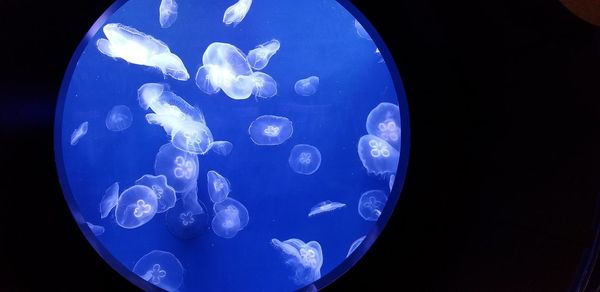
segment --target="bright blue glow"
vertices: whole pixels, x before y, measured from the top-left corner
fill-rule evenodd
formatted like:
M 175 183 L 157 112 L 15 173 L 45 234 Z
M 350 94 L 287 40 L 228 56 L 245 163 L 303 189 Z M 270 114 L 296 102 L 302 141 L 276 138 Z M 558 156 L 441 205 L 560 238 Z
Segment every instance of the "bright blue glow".
M 372 190 L 366 192 L 362 194 L 359 200 L 358 207 L 358 212 L 360 216 L 364 219 L 368 221 L 377 221 L 382 213 L 387 202 L 387 197 L 385 192 L 378 190 Z
M 248 132 L 252 141 L 257 145 L 279 145 L 283 143 L 291 137 L 293 133 L 293 126 L 291 121 L 285 117 L 270 115 L 265 115 L 259 117 L 251 123 L 248 129 Z
M 153 250 L 139 259 L 133 268 L 133 272 L 135 273 L 147 281 L 167 291 L 177 291 L 182 284 L 184 271 L 182 264 L 176 256 L 169 252 L 157 250 Z
M 108 215 L 117 204 L 119 195 L 119 184 L 120 183 L 116 182 L 109 186 L 106 190 L 103 196 L 99 205 L 99 209 L 102 219 L 106 218 Z
M 270 60 L 277 52 L 280 49 L 281 45 L 279 41 L 275 39 L 267 42 L 257 46 L 257 47 L 249 52 L 247 58 L 250 65 L 253 69 L 257 70 L 261 70 L 265 68 L 268 64 Z
M 294 86 L 294 89 L 297 94 L 301 96 L 310 96 L 315 95 L 317 91 L 320 83 L 320 78 L 316 76 L 311 76 L 304 79 L 301 79 L 296 82 Z
M 186 192 L 192 189 L 196 184 L 199 168 L 199 162 L 197 156 L 183 151 L 175 147 L 170 142 L 161 146 L 156 156 L 154 167 L 156 174 L 165 176 L 169 185 L 177 192 L 180 193 Z
M 237 3 L 229 7 L 225 12 L 223 18 L 223 23 L 227 25 L 231 25 L 236 26 L 245 18 L 252 4 L 252 0 L 239 0 Z
M 321 202 L 312 207 L 308 215 L 309 217 L 312 216 L 323 213 L 328 212 L 334 211 L 335 210 L 346 206 L 346 204 L 338 202 L 333 202 L 329 200 L 328 200 Z
M 123 131 L 130 127 L 133 121 L 132 111 L 125 105 L 117 105 L 112 108 L 107 115 L 105 123 L 107 128 L 112 131 L 118 132 L 119 131 Z
M 368 173 L 371 173 L 377 175 L 388 175 L 395 174 L 397 170 L 400 153 L 386 141 L 376 136 L 370 135 L 365 135 L 360 138 L 358 145 L 358 155 Z
M 176 20 L 178 15 L 178 5 L 176 0 L 162 0 L 159 9 L 159 18 L 160 24 L 162 28 L 167 28 L 171 27 Z
M 362 243 L 366 237 L 367 236 L 362 236 L 353 242 L 350 247 L 346 256 L 347 257 L 349 257 Z
M 222 156 L 226 156 L 230 154 L 233 149 L 233 145 L 231 142 L 227 141 L 216 141 L 211 144 L 211 150 L 215 153 Z
M 162 175 L 155 176 L 151 175 L 145 175 L 135 181 L 137 185 L 143 185 L 148 187 L 152 189 L 157 197 L 157 213 L 162 213 L 173 207 L 175 205 L 176 199 L 175 191 L 172 187 L 167 184 L 166 176 Z
M 124 191 L 120 196 L 117 203 L 115 214 L 116 223 L 123 228 L 130 229 L 137 228 L 147 223 L 153 218 L 157 211 L 157 199 L 156 195 L 152 189 L 148 187 L 139 185 L 135 185 Z
M 285 259 L 285 263 L 291 267 L 293 271 L 292 280 L 299 285 L 307 285 L 320 278 L 321 274 L 320 270 L 323 264 L 323 254 L 321 246 L 317 241 L 311 241 L 305 244 L 302 240 L 293 238 L 283 241 L 274 238 L 271 242 L 275 248 L 279 249 L 283 254 Z
M 401 138 L 400 115 L 399 107 L 397 105 L 385 102 L 387 103 L 381 103 L 370 112 L 367 118 L 366 125 L 367 133 L 377 136 L 392 145 L 396 150 L 400 150 Z
M 319 168 L 321 164 L 321 154 L 319 150 L 315 147 L 311 145 L 304 144 L 300 144 L 294 146 L 291 151 L 289 157 L 288 162 L 293 171 L 297 173 L 307 175 L 311 175 L 315 173 Z
M 210 170 L 212 171 L 207 172 L 207 184 L 208 194 L 210 198 L 213 203 L 219 203 L 226 199 L 229 194 L 231 190 L 230 183 L 228 179 L 224 177 L 216 171 Z
M 88 123 L 87 121 L 82 123 L 72 132 L 70 140 L 70 145 L 73 146 L 77 145 L 80 139 L 86 135 L 88 131 Z

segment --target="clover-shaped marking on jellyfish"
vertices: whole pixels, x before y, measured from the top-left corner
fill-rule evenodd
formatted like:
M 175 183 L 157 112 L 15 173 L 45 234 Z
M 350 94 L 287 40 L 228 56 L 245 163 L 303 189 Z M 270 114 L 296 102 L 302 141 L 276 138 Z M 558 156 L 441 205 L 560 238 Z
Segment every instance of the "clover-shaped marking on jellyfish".
M 142 185 L 134 185 L 123 192 L 118 200 L 115 213 L 115 218 L 118 225 L 124 228 L 129 229 L 140 227 L 151 220 L 157 212 L 158 200 L 154 191 L 149 187 Z
M 155 176 L 147 174 L 136 180 L 136 185 L 144 185 L 152 189 L 156 195 L 158 202 L 158 208 L 157 213 L 162 213 L 166 211 L 174 206 L 176 201 L 176 193 L 174 189 L 167 184 L 167 179 L 165 175 L 161 175 Z
M 175 159 L 175 164 L 176 166 L 173 171 L 175 176 L 178 178 L 182 178 L 189 179 L 191 178 L 195 170 L 195 166 L 192 160 L 187 160 L 182 156 L 177 156 Z
M 183 282 L 183 267 L 181 263 L 172 253 L 158 250 L 154 250 L 140 258 L 132 269 L 135 274 L 152 284 L 168 291 L 177 291 Z
M 207 232 L 210 226 L 209 215 L 205 205 L 197 198 L 197 187 L 192 188 L 194 189 L 182 194 L 181 200 L 178 200 L 174 207 L 170 209 L 166 212 L 166 218 L 167 228 L 172 235 L 179 239 L 187 240 L 195 238 Z
M 146 214 L 150 214 L 153 210 L 152 206 L 141 199 L 137 200 L 135 208 L 133 213 L 135 217 L 139 218 L 145 215 Z
M 319 150 L 315 147 L 311 145 L 303 144 L 298 144 L 293 147 L 290 153 L 288 161 L 290 166 L 294 172 L 301 174 L 308 175 L 315 173 L 320 167 L 321 161 L 321 154 Z
M 399 134 L 399 130 L 396 124 L 393 120 L 387 120 L 383 122 L 378 124 L 379 134 L 380 132 L 380 137 L 387 141 L 396 141 L 400 138 Z
M 375 140 L 371 140 L 368 142 L 371 149 L 370 153 L 372 157 L 376 158 L 381 156 L 384 157 L 388 157 L 390 156 L 390 152 L 387 146 L 383 143 L 379 141 Z
M 238 232 L 245 228 L 249 221 L 249 214 L 247 208 L 241 203 L 233 198 L 227 197 L 223 201 L 214 204 L 213 208 L 216 215 L 213 219 L 212 224 L 212 229 L 217 236 L 225 238 L 232 238 L 236 236 Z
M 280 127 L 275 126 L 271 125 L 268 125 L 263 131 L 264 134 L 270 137 L 274 137 L 278 136 L 281 130 Z
M 363 165 L 367 171 L 369 173 L 386 177 L 397 172 L 397 168 L 400 157 L 400 153 L 386 141 L 378 136 L 370 135 L 365 135 L 360 138 L 357 147 L 359 157 Z
M 368 134 L 376 136 L 386 141 L 397 150 L 400 150 L 401 140 L 401 124 L 399 106 L 391 103 L 384 102 L 379 104 L 373 109 L 370 112 L 367 117 L 366 126 Z
M 253 142 L 257 145 L 279 145 L 283 143 L 291 137 L 293 133 L 293 125 L 289 118 L 271 115 L 264 115 L 259 117 L 250 124 L 248 132 Z
M 199 164 L 197 155 L 191 154 L 181 150 L 173 146 L 172 143 L 168 143 L 160 147 L 155 160 L 155 173 L 158 175 L 164 175 L 169 186 L 173 188 L 175 192 L 180 193 L 187 192 L 195 186 L 198 175 L 198 166 Z
M 381 214 L 386 204 L 387 200 L 387 196 L 383 191 L 379 190 L 373 190 L 365 192 L 361 195 L 358 206 L 358 211 L 360 216 L 364 219 L 368 221 L 377 221 Z
M 292 280 L 298 285 L 307 285 L 321 278 L 320 269 L 323 263 L 323 256 L 322 249 L 319 243 L 315 241 L 311 241 L 306 243 L 299 239 L 294 238 L 283 241 L 273 238 L 271 242 L 275 248 L 279 249 L 285 255 L 285 263 L 289 265 L 293 270 Z
M 161 269 L 161 268 L 160 264 L 156 264 L 152 266 L 152 271 L 150 271 L 151 275 L 151 283 L 156 284 L 154 285 L 160 284 L 162 278 L 166 277 L 167 274 L 165 270 Z
M 179 217 L 181 221 L 184 226 L 187 226 L 194 223 L 195 221 L 195 220 L 191 211 L 188 211 L 184 213 L 180 213 Z

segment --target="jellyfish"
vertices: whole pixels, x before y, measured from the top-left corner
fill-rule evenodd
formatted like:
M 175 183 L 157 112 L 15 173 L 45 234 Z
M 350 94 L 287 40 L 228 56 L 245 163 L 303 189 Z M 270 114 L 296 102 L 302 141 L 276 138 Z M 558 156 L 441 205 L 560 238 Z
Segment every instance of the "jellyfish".
M 75 146 L 79 141 L 82 137 L 86 135 L 88 131 L 88 122 L 86 121 L 79 125 L 73 132 L 71 136 L 70 143 L 71 146 Z
M 372 190 L 366 192 L 361 195 L 358 206 L 358 211 L 360 216 L 364 219 L 368 221 L 377 221 L 383 210 L 387 201 L 387 196 L 383 191 L 379 190 Z
M 228 197 L 220 203 L 216 203 L 213 207 L 215 214 L 211 224 L 213 232 L 218 236 L 224 238 L 232 238 L 248 224 L 249 220 L 249 215 L 246 207 L 236 200 Z
M 376 136 L 370 135 L 366 135 L 361 137 L 358 143 L 358 154 L 367 172 L 377 175 L 383 175 L 383 176 L 396 173 L 400 155 L 397 150 L 384 140 Z
M 155 176 L 147 174 L 136 180 L 136 185 L 143 185 L 148 187 L 152 189 L 156 195 L 158 207 L 156 213 L 162 213 L 166 211 L 174 206 L 177 198 L 176 197 L 175 191 L 172 187 L 167 184 L 167 179 L 165 175 L 161 175 Z
M 249 222 L 249 213 L 246 207 L 240 202 L 230 197 L 227 197 L 222 201 L 213 205 L 213 210 L 215 214 L 223 211 L 231 211 L 237 214 L 237 217 L 239 217 L 240 227 L 239 225 L 240 230 L 246 227 Z
M 181 239 L 190 239 L 195 238 L 207 231 L 209 227 L 209 215 L 205 206 L 202 202 L 196 201 L 194 208 L 190 208 L 188 202 L 179 199 L 173 208 L 169 209 L 166 213 L 167 228 L 172 235 Z
M 367 236 L 362 236 L 353 242 L 350 247 L 346 257 L 347 258 L 360 246 L 366 237 Z
M 219 203 L 223 201 L 229 195 L 230 191 L 230 184 L 228 180 L 217 172 L 212 170 L 207 173 L 207 181 L 208 193 L 210 198 L 213 203 Z
M 378 59 L 378 63 L 383 63 L 385 62 L 379 49 L 377 48 L 376 47 L 375 54 L 379 57 Z
M 145 280 L 156 286 L 168 291 L 177 291 L 183 282 L 183 267 L 180 261 L 172 253 L 158 250 L 153 250 L 139 259 L 136 263 L 132 270 L 136 274 Z
M 99 205 L 99 209 L 101 216 L 102 219 L 106 218 L 111 211 L 117 204 L 117 203 L 119 196 L 119 184 L 120 183 L 116 182 L 112 184 L 112 185 L 108 187 L 103 196 Z
M 273 97 L 277 94 L 277 84 L 275 80 L 269 75 L 261 72 L 255 72 L 250 75 L 250 77 L 254 86 L 252 93 L 254 95 L 257 97 L 265 98 L 265 99 Z
M 177 193 L 183 193 L 192 189 L 195 185 L 198 175 L 199 162 L 197 156 L 186 152 L 176 148 L 170 142 L 160 147 L 159 152 L 157 153 L 154 166 L 156 175 L 163 175 L 166 177 L 168 185 L 172 187 Z
M 393 175 L 390 175 L 389 182 L 389 188 L 391 192 L 392 190 L 395 179 L 395 174 L 391 174 Z
M 232 23 L 234 27 L 238 25 L 246 16 L 252 4 L 252 0 L 239 0 L 238 2 L 231 6 L 225 11 L 223 19 L 223 23 L 230 26 Z
M 314 95 L 317 91 L 319 86 L 320 80 L 320 78 L 316 76 L 310 76 L 310 77 L 303 79 L 297 81 L 294 86 L 295 91 L 298 95 L 303 96 L 310 96 Z
M 128 106 L 122 105 L 117 105 L 112 108 L 107 115 L 105 122 L 106 126 L 108 130 L 117 132 L 122 131 L 128 129 L 131 125 L 133 120 L 133 116 L 131 111 Z
M 282 251 L 285 257 L 287 263 L 294 271 L 294 275 L 291 277 L 295 284 L 300 285 L 307 285 L 319 279 L 321 276 L 320 270 L 323 263 L 323 255 L 321 245 L 316 241 L 311 241 L 305 244 L 302 240 L 293 238 L 283 241 L 273 238 L 271 241 L 274 247 Z
M 176 0 L 162 0 L 159 9 L 159 21 L 162 28 L 168 28 L 176 21 L 178 14 L 178 5 Z
M 338 202 L 333 202 L 329 200 L 327 200 L 317 204 L 313 207 L 311 209 L 308 215 L 309 217 L 326 212 L 334 211 L 335 210 L 346 206 L 346 204 Z
M 157 211 L 157 199 L 156 195 L 152 189 L 146 186 L 138 185 L 134 185 L 122 193 L 118 200 L 115 212 L 116 221 L 119 226 L 127 229 L 131 229 L 139 227 L 150 221 L 153 218 Z
M 367 32 L 359 21 L 355 19 L 354 23 L 356 31 L 359 37 L 360 37 L 367 40 L 372 40 L 371 36 Z
M 366 125 L 367 132 L 384 140 L 394 147 L 398 151 L 400 150 L 401 136 L 400 112 L 398 106 L 387 102 L 384 102 L 377 105 L 368 115 Z
M 247 59 L 251 67 L 256 70 L 261 70 L 265 68 L 268 64 L 272 56 L 277 53 L 280 48 L 280 42 L 275 39 L 272 40 L 257 46 L 255 49 L 251 50 L 248 54 Z
M 211 146 L 211 150 L 215 153 L 222 156 L 226 156 L 230 154 L 233 148 L 233 144 L 231 142 L 227 141 L 214 141 Z
M 285 117 L 270 115 L 264 115 L 259 117 L 251 123 L 248 130 L 250 137 L 256 145 L 279 145 L 283 143 L 293 135 L 293 126 L 291 121 Z
M 86 222 L 86 223 L 88 227 L 92 232 L 95 236 L 99 236 L 103 234 L 105 232 L 105 228 L 103 226 L 95 225 L 89 222 Z
M 310 145 L 304 144 L 298 144 L 293 147 L 288 160 L 289 164 L 293 171 L 297 173 L 306 175 L 310 175 L 314 173 L 319 169 L 321 162 L 321 154 L 319 150 L 315 147 Z
M 129 63 L 157 68 L 166 76 L 167 75 L 177 80 L 184 81 L 188 80 L 190 76 L 181 59 L 170 51 L 169 47 L 163 42 L 134 28 L 117 23 L 110 23 L 103 26 L 103 31 L 107 38 L 102 38 L 98 40 L 96 44 L 99 51 L 104 54 L 115 59 L 120 58 Z

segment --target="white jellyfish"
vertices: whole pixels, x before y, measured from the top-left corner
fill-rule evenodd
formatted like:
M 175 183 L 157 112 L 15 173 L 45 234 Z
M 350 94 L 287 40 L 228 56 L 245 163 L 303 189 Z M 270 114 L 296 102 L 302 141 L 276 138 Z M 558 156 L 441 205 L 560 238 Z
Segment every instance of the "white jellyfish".
M 335 210 L 346 206 L 346 204 L 338 202 L 333 202 L 329 200 L 328 200 L 321 202 L 312 207 L 308 215 L 310 217 L 319 214 L 327 212 L 330 212 Z
M 236 26 L 244 19 L 248 12 L 252 4 L 252 0 L 239 0 L 237 3 L 229 7 L 225 12 L 223 18 L 223 23 L 227 25 L 232 25 Z
M 368 115 L 366 123 L 366 129 L 369 134 L 377 136 L 386 141 L 397 150 L 400 150 L 401 140 L 401 135 L 400 112 L 398 106 L 387 102 L 384 102 L 377 105 Z
M 183 282 L 183 267 L 179 259 L 169 252 L 157 250 L 153 250 L 139 259 L 136 263 L 132 270 L 135 274 L 154 285 L 168 291 L 177 291 Z
M 391 174 L 393 175 L 390 175 L 389 182 L 389 187 L 390 191 L 392 190 L 395 180 L 395 174 Z
M 92 232 L 95 236 L 99 236 L 103 234 L 105 232 L 105 228 L 103 226 L 95 225 L 89 222 L 86 222 L 86 223 L 88 227 Z
M 115 216 L 117 224 L 122 227 L 127 229 L 131 229 L 139 227 L 147 223 L 153 218 L 157 211 L 157 199 L 156 195 L 152 189 L 148 187 L 139 185 L 135 185 L 124 191 L 119 198 L 117 204 L 115 212 Z
M 383 210 L 387 202 L 387 196 L 383 191 L 379 190 L 372 190 L 366 192 L 361 195 L 358 206 L 358 211 L 360 216 L 364 219 L 368 221 L 377 221 Z
M 211 150 L 215 153 L 222 156 L 226 156 L 230 154 L 233 148 L 233 144 L 231 142 L 227 141 L 214 141 L 211 145 Z
M 117 105 L 112 108 L 107 115 L 105 122 L 105 124 L 108 130 L 117 132 L 118 131 L 123 131 L 127 129 L 131 126 L 133 120 L 133 116 L 131 111 L 128 106 L 122 105 Z
M 159 152 L 157 153 L 154 166 L 156 175 L 163 175 L 166 177 L 168 185 L 172 187 L 177 193 L 183 193 L 190 190 L 195 186 L 198 175 L 199 168 L 199 164 L 197 156 L 178 149 L 170 143 L 168 143 L 160 147 Z
M 86 135 L 88 131 L 88 122 L 86 121 L 79 125 L 73 132 L 70 139 L 70 144 L 71 146 L 75 146 L 79 141 L 82 137 Z
M 135 181 L 137 185 L 143 185 L 148 187 L 152 189 L 156 195 L 158 202 L 157 213 L 162 213 L 175 206 L 176 198 L 175 190 L 167 184 L 167 179 L 165 175 L 160 175 L 156 176 L 150 175 L 145 175 Z
M 157 68 L 165 75 L 171 76 L 174 79 L 183 81 L 188 80 L 190 76 L 181 59 L 170 51 L 169 47 L 163 42 L 134 28 L 117 23 L 110 23 L 103 26 L 103 31 L 107 38 L 102 38 L 98 40 L 96 44 L 99 51 L 108 56 L 114 58 L 120 58 L 129 63 Z
M 314 173 L 319 169 L 321 162 L 321 154 L 319 150 L 315 147 L 311 145 L 303 144 L 298 144 L 293 147 L 290 153 L 288 161 L 291 168 L 297 173 L 306 175 L 310 175 Z
M 269 75 L 261 72 L 253 72 L 250 76 L 254 87 L 252 93 L 254 96 L 262 98 L 270 98 L 276 95 L 278 91 L 277 88 L 277 84 L 275 80 Z
M 255 144 L 260 145 L 279 145 L 283 143 L 293 135 L 293 126 L 291 121 L 285 117 L 270 115 L 264 115 L 259 117 L 251 123 L 248 130 L 250 137 Z
M 355 19 L 354 21 L 354 25 L 357 33 L 359 37 L 360 37 L 367 40 L 372 40 L 371 36 L 367 32 L 359 21 Z
M 212 221 L 212 228 L 216 235 L 225 238 L 232 238 L 236 236 L 238 232 L 245 228 L 249 222 L 249 214 L 247 208 L 241 203 L 233 198 L 227 197 L 222 201 L 213 205 L 213 209 L 216 214 Z
M 103 196 L 99 205 L 99 209 L 101 216 L 102 219 L 107 217 L 108 215 L 111 211 L 117 204 L 119 196 L 119 184 L 120 183 L 116 182 L 112 184 L 112 185 L 108 187 Z
M 273 238 L 271 242 L 273 246 L 281 250 L 286 258 L 285 262 L 294 270 L 294 274 L 291 279 L 298 285 L 307 285 L 319 279 L 321 276 L 320 270 L 323 263 L 323 255 L 321 245 L 316 241 L 311 241 L 305 244 L 302 240 L 293 238 L 283 241 Z
M 227 178 L 223 177 L 222 175 L 215 171 L 212 170 L 207 172 L 207 183 L 208 193 L 210 198 L 213 203 L 219 203 L 223 201 L 229 195 L 230 191 L 230 184 Z
M 301 96 L 310 96 L 314 95 L 317 91 L 320 83 L 320 78 L 316 76 L 311 76 L 304 79 L 301 79 L 296 82 L 294 86 L 294 89 L 297 94 Z
M 256 70 L 261 70 L 265 68 L 268 64 L 272 56 L 277 53 L 280 48 L 280 42 L 275 39 L 272 40 L 257 46 L 255 49 L 251 50 L 248 54 L 247 59 L 251 67 Z
M 386 141 L 376 136 L 370 135 L 366 135 L 361 137 L 358 143 L 358 153 L 363 165 L 369 174 L 382 175 L 396 174 L 400 156 L 399 152 Z
M 176 21 L 178 14 L 178 5 L 176 0 L 162 0 L 159 9 L 159 21 L 162 28 L 168 28 Z
M 367 236 L 362 236 L 353 242 L 350 247 L 346 257 L 347 258 L 360 246 L 366 237 Z

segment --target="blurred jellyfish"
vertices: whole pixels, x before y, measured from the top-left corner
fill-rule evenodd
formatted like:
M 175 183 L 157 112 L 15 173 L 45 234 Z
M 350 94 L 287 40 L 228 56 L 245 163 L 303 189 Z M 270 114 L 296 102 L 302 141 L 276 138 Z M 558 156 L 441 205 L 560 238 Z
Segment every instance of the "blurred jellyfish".
M 212 229 L 217 236 L 225 238 L 232 238 L 236 236 L 239 231 L 246 227 L 249 221 L 249 215 L 246 207 L 236 200 L 228 197 L 220 203 L 216 203 L 213 208 L 216 214 L 212 221 Z
M 400 112 L 398 106 L 390 103 L 385 102 L 377 105 L 369 114 L 367 118 L 366 127 L 368 133 L 376 136 L 384 140 L 394 147 L 396 150 L 400 150 L 401 137 Z
M 310 175 L 314 173 L 319 169 L 321 162 L 321 154 L 319 150 L 315 147 L 310 145 L 304 144 L 300 144 L 294 146 L 291 151 L 288 161 L 291 168 L 297 173 L 306 175 Z
M 176 21 L 178 14 L 178 5 L 176 0 L 162 0 L 159 9 L 159 21 L 162 28 L 168 28 Z
M 311 76 L 309 77 L 304 79 L 298 80 L 295 84 L 294 88 L 296 93 L 301 96 L 310 96 L 314 95 L 317 91 L 319 86 L 320 80 L 320 78 L 316 76 Z
M 135 185 L 124 191 L 119 198 L 118 201 L 115 212 L 116 221 L 119 226 L 127 229 L 131 229 L 139 227 L 150 221 L 153 218 L 157 211 L 157 199 L 156 195 L 152 189 L 148 187 L 139 185 Z
M 235 212 L 239 218 L 240 224 L 240 230 L 246 227 L 249 222 L 249 213 L 246 207 L 240 202 L 230 197 L 227 197 L 222 201 L 213 205 L 213 211 L 216 213 L 226 210 Z
M 353 242 L 350 247 L 346 257 L 347 258 L 360 246 L 366 237 L 367 236 L 362 236 Z
M 253 72 L 250 76 L 254 85 L 252 93 L 257 97 L 265 98 L 271 98 L 277 94 L 277 84 L 275 80 L 269 75 L 261 72 Z
M 286 263 L 295 271 L 292 280 L 298 285 L 307 285 L 317 280 L 321 277 L 320 269 L 323 263 L 323 255 L 321 247 L 319 243 L 315 241 L 312 241 L 305 243 L 301 240 L 293 238 L 283 241 L 274 238 L 270 241 L 275 247 L 281 250 L 286 258 Z
M 75 146 L 79 141 L 82 137 L 86 135 L 88 131 L 88 122 L 86 121 L 79 125 L 73 132 L 71 136 L 70 143 L 71 146 Z
M 227 25 L 233 24 L 234 28 L 238 24 L 244 19 L 248 12 L 252 4 L 252 0 L 239 0 L 237 3 L 231 6 L 225 11 L 223 19 L 223 23 Z
M 170 142 L 160 147 L 159 152 L 157 153 L 154 166 L 156 175 L 163 175 L 166 177 L 168 185 L 170 185 L 176 192 L 181 193 L 191 190 L 195 185 L 198 175 L 199 162 L 197 156 L 175 148 Z
M 377 48 L 376 47 L 375 54 L 379 57 L 378 59 L 378 63 L 383 63 L 385 62 L 379 49 Z
M 395 179 L 395 174 L 391 174 L 393 175 L 390 175 L 389 182 L 389 187 L 390 191 L 392 190 Z
M 230 184 L 228 180 L 224 177 L 215 171 L 212 170 L 207 172 L 207 181 L 208 193 L 210 198 L 213 203 L 219 203 L 223 201 L 229 195 L 230 189 Z
M 108 130 L 117 132 L 118 131 L 122 131 L 128 129 L 131 125 L 133 120 L 133 116 L 131 111 L 128 106 L 122 105 L 117 105 L 112 108 L 107 115 L 105 122 L 106 126 Z
M 158 250 L 153 250 L 139 259 L 133 268 L 132 271 L 140 277 L 156 286 L 168 291 L 177 291 L 183 282 L 183 267 L 181 263 L 172 253 Z
M 262 44 L 258 46 L 252 50 L 248 53 L 247 59 L 251 67 L 256 70 L 261 70 L 265 68 L 268 64 L 272 56 L 277 53 L 280 48 L 280 42 L 275 39 L 270 41 Z
M 222 156 L 226 156 L 230 154 L 233 148 L 233 144 L 231 142 L 227 141 L 214 141 L 211 146 L 211 150 L 215 153 Z
M 368 221 L 377 221 L 383 210 L 387 202 L 387 198 L 386 194 L 382 191 L 378 190 L 372 190 L 366 192 L 361 195 L 358 206 L 358 211 L 361 217 Z
M 358 145 L 358 153 L 364 167 L 366 168 L 367 172 L 377 175 L 387 175 L 396 173 L 399 160 L 399 152 L 384 140 L 376 136 L 370 135 L 365 135 L 360 138 Z
M 253 142 L 258 145 L 277 145 L 281 144 L 291 137 L 293 133 L 293 126 L 291 121 L 285 117 L 270 115 L 264 115 L 259 117 L 250 124 L 248 131 Z
M 167 184 L 167 179 L 165 175 L 151 176 L 153 175 L 144 175 L 136 181 L 136 185 L 143 185 L 148 187 L 152 189 L 156 195 L 158 202 L 157 213 L 162 213 L 166 211 L 174 206 L 177 198 L 176 197 L 175 191 L 172 187 Z
M 117 204 L 117 203 L 119 196 L 119 184 L 120 183 L 116 182 L 110 186 L 108 187 L 103 196 L 99 205 L 99 209 L 101 216 L 102 219 L 107 217 L 108 215 L 111 211 Z
M 327 200 L 317 204 L 313 207 L 311 209 L 308 215 L 309 217 L 326 212 L 329 212 L 346 206 L 346 204 L 338 202 L 333 202 L 329 200 Z
M 209 227 L 209 215 L 206 207 L 201 201 L 196 201 L 193 208 L 190 207 L 189 201 L 179 200 L 175 205 L 175 206 L 167 211 L 166 216 L 167 227 L 170 233 L 176 237 L 182 239 L 190 239 L 195 238 L 207 231 Z
M 92 232 L 95 236 L 99 236 L 101 235 L 105 232 L 105 228 L 103 226 L 95 225 L 89 222 L 86 222 L 87 225 Z
M 103 26 L 103 31 L 107 38 L 102 38 L 98 40 L 96 44 L 99 51 L 108 56 L 114 58 L 120 58 L 129 63 L 158 68 L 165 75 L 173 77 L 174 79 L 183 81 L 188 80 L 190 76 L 181 59 L 176 55 L 172 53 L 167 45 L 161 41 L 134 28 L 117 23 L 110 23 Z
M 356 31 L 359 37 L 360 37 L 367 40 L 372 40 L 372 39 L 368 33 L 359 21 L 355 19 L 354 23 Z

